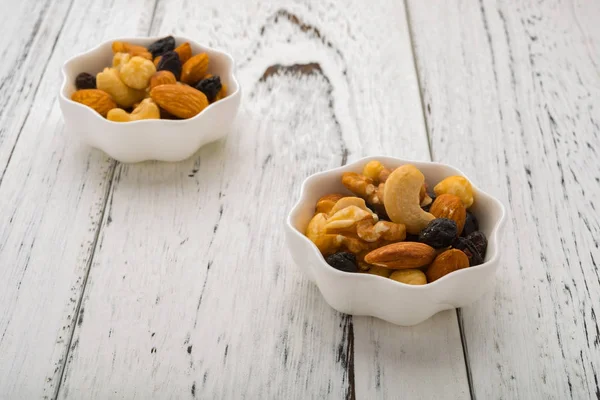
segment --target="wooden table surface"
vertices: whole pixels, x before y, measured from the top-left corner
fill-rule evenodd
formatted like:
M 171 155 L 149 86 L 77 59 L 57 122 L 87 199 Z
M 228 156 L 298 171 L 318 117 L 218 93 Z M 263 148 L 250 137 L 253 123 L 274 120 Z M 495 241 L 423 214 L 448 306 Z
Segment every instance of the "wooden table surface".
M 591 0 L 501 1 L 345 1 L 266 1 L 108 0 L 5 0 L 0 36 L 3 57 L 0 74 L 0 399 L 322 399 L 600 399 L 600 204 L 600 2 Z M 343 315 L 334 311 L 295 266 L 285 248 L 282 221 L 298 196 L 300 183 L 308 175 L 373 153 L 454 164 L 506 205 L 509 216 L 501 246 L 503 255 L 494 291 L 467 308 L 443 312 L 413 328 L 398 327 L 374 318 Z M 235 57 L 245 97 L 232 134 L 181 163 L 120 164 L 65 133 L 57 100 L 60 68 L 65 59 L 111 37 L 180 34 L 229 52 Z

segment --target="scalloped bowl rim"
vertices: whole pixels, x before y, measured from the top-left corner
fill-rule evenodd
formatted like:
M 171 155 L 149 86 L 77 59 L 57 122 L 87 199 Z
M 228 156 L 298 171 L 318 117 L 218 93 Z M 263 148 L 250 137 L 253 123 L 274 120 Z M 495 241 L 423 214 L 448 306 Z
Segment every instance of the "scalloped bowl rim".
M 201 48 L 204 51 L 217 53 L 227 58 L 228 62 L 228 76 L 235 84 L 236 90 L 228 95 L 224 98 L 209 105 L 199 113 L 191 118 L 178 120 L 158 119 L 152 119 L 122 122 L 111 121 L 103 117 L 89 107 L 74 101 L 69 97 L 65 95 L 67 83 L 70 77 L 66 70 L 68 66 L 77 60 L 101 51 L 101 48 L 115 41 L 119 41 L 130 42 L 134 44 L 141 42 L 153 42 L 166 36 L 158 36 L 148 37 L 144 36 L 130 37 L 118 37 L 103 41 L 94 47 L 88 50 L 75 55 L 66 60 L 61 68 L 62 81 L 59 94 L 66 101 L 77 106 L 84 112 L 93 114 L 97 120 L 110 125 L 116 124 L 121 125 L 126 124 L 131 126 L 135 124 L 156 124 L 161 123 L 175 126 L 190 123 L 200 118 L 214 109 L 223 105 L 228 101 L 233 101 L 234 97 L 241 91 L 241 87 L 235 74 L 236 67 L 234 58 L 227 52 L 203 45 L 187 37 L 171 35 L 175 38 L 176 42 L 182 41 L 187 42 Z
M 403 290 L 411 290 L 424 292 L 438 289 L 447 282 L 449 277 L 458 278 L 462 275 L 470 274 L 473 270 L 492 268 L 499 258 L 500 254 L 498 243 L 500 231 L 506 220 L 506 211 L 504 205 L 498 199 L 482 190 L 477 186 L 459 169 L 448 164 L 430 161 L 421 161 L 402 159 L 396 157 L 380 155 L 364 157 L 346 165 L 315 173 L 306 178 L 302 183 L 299 198 L 292 208 L 286 219 L 287 228 L 307 242 L 319 261 L 318 265 L 322 268 L 326 268 L 329 272 L 347 278 L 368 281 L 378 282 L 382 284 L 392 285 Z M 419 164 L 427 164 L 452 170 L 457 175 L 463 176 L 469 180 L 478 196 L 487 197 L 500 211 L 500 216 L 494 223 L 488 238 L 489 242 L 494 241 L 494 248 L 495 252 L 490 259 L 479 265 L 454 271 L 433 282 L 423 285 L 410 285 L 377 275 L 360 273 L 349 273 L 337 270 L 326 263 L 325 259 L 318 249 L 316 245 L 294 226 L 292 220 L 299 212 L 305 200 L 306 188 L 309 183 L 323 176 L 338 173 L 346 172 L 359 165 L 363 165 L 372 160 L 385 160 L 383 159 L 393 160 L 401 165 L 412 164 L 419 168 Z

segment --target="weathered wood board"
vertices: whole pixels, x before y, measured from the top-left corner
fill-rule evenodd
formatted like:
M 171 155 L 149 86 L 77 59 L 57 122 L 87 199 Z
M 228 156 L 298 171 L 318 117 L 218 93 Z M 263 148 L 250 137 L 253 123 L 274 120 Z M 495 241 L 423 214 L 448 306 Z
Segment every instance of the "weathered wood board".
M 231 136 L 201 150 L 194 158 L 179 164 L 148 163 L 117 166 L 83 302 L 81 324 L 77 326 L 59 398 L 131 398 L 349 398 L 430 397 L 443 391 L 453 398 L 467 398 L 469 392 L 456 312 L 444 312 L 417 328 L 399 328 L 375 319 L 343 316 L 330 309 L 316 289 L 299 273 L 285 249 L 282 225 L 305 176 L 368 154 L 389 154 L 410 158 L 429 159 L 428 145 L 403 5 L 394 1 L 366 9 L 357 1 L 340 8 L 332 2 L 313 4 L 246 2 L 230 1 L 188 8 L 186 1 L 158 5 L 152 34 L 182 34 L 231 52 L 238 61 L 238 73 L 244 92 L 243 108 Z
M 483 0 L 475 8 L 472 2 L 450 1 L 431 8 L 421 1 L 409 1 L 409 13 L 434 159 L 458 165 L 482 187 L 500 198 L 508 208 L 509 217 L 503 242 L 503 259 L 494 293 L 462 311 L 462 325 L 466 341 L 474 394 L 477 399 L 600 399 L 600 332 L 598 322 L 600 292 L 598 235 L 600 231 L 600 216 L 596 202 L 600 195 L 600 170 L 598 160 L 600 124 L 600 71 L 598 64 L 600 57 L 600 3 L 590 1 L 547 1 L 524 4 Z
M 129 16 L 111 2 L 84 1 L 83 2 L 16 2 L 11 8 L 14 12 L 1 28 L 12 34 L 3 37 L 2 46 L 9 63 L 3 63 L 2 84 L 0 127 L 0 169 L 3 173 L 0 185 L 0 399 L 53 398 L 58 387 L 74 325 L 74 321 L 89 268 L 115 162 L 99 152 L 90 150 L 73 137 L 63 133 L 63 124 L 57 100 L 60 67 L 65 60 L 76 52 L 83 51 L 112 36 L 147 34 L 153 3 L 138 1 L 128 3 Z M 30 36 L 24 42 L 18 29 Z

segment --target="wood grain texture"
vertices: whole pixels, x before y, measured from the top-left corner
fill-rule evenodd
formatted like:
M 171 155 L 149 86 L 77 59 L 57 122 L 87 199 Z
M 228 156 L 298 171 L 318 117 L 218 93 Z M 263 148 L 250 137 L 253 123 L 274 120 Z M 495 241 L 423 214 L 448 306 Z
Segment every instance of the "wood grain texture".
M 302 180 L 311 173 L 343 164 L 348 160 L 374 153 L 427 159 L 429 154 L 402 2 L 390 2 L 367 8 L 355 1 L 341 8 L 332 3 L 281 2 L 275 7 L 264 2 L 206 1 L 201 8 L 174 1 L 157 5 L 154 34 L 182 34 L 231 52 L 238 61 L 238 75 L 245 93 L 244 105 L 234 130 L 226 140 L 209 145 L 191 159 L 179 164 L 147 163 L 117 167 L 72 346 L 59 398 L 357 398 L 430 397 L 441 392 L 453 398 L 468 398 L 468 387 L 456 313 L 446 311 L 420 327 L 401 328 L 370 318 L 354 318 L 338 314 L 326 304 L 314 286 L 298 272 L 284 247 L 283 220 L 296 198 Z M 434 376 L 435 385 L 423 384 L 424 372 Z
M 483 188 L 497 196 L 509 207 L 509 218 L 502 246 L 504 252 L 495 292 L 476 304 L 462 310 L 462 324 L 466 340 L 474 393 L 477 399 L 600 399 L 600 331 L 598 323 L 600 292 L 598 235 L 600 231 L 600 219 L 595 200 L 600 197 L 600 170 L 598 162 L 600 123 L 600 70 L 597 63 L 600 58 L 600 4 L 590 1 L 544 1 L 521 4 L 505 1 L 482 0 L 477 7 L 472 2 L 452 1 L 432 8 L 420 1 L 409 1 L 409 11 L 434 159 L 458 165 Z
M 40 89 L 43 82 L 41 78 L 45 72 L 52 54 L 55 48 L 66 17 L 71 7 L 71 2 L 67 1 L 60 2 L 44 1 L 24 1 L 11 3 L 10 8 L 10 18 L 4 18 L 0 28 L 2 63 L 0 67 L 0 184 L 5 174 L 6 168 L 13 153 L 16 142 L 23 132 L 25 122 L 31 112 L 33 102 Z
M 94 45 L 99 41 L 114 35 L 146 34 L 149 26 L 151 2 L 129 2 L 130 11 L 140 20 L 130 18 L 108 2 L 87 1 L 64 5 L 60 2 L 46 3 L 39 11 L 36 4 L 25 5 L 21 12 L 39 12 L 39 34 L 31 34 L 31 48 L 19 68 L 3 81 L 6 87 L 2 120 L 3 138 L 0 147 L 1 170 L 8 161 L 7 152 L 12 153 L 0 189 L 0 399 L 53 398 L 66 360 L 67 351 L 75 323 L 75 319 L 107 196 L 114 163 L 105 156 L 82 145 L 74 138 L 63 134 L 63 122 L 56 98 L 60 83 L 57 78 L 62 64 L 67 58 Z M 17 25 L 10 18 L 6 20 L 11 30 L 17 26 L 28 27 L 28 21 Z M 11 47 L 5 53 L 12 54 L 15 49 Z M 32 72 L 23 75 L 22 68 Z

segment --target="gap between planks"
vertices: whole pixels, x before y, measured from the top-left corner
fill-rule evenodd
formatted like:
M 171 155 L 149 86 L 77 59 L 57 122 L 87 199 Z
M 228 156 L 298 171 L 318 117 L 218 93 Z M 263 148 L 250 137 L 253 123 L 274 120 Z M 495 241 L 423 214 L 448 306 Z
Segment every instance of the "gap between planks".
M 411 47 L 413 66 L 417 80 L 420 101 L 422 110 L 423 120 L 427 137 L 428 149 L 431 161 L 435 161 L 432 149 L 430 130 L 428 122 L 428 110 L 424 101 L 424 94 L 419 70 L 417 66 L 417 54 L 413 38 L 414 33 L 411 22 L 409 5 L 407 0 L 404 0 L 405 17 L 408 29 L 408 34 Z M 462 312 L 460 308 L 456 308 L 458 326 L 460 334 L 464 360 L 469 390 L 470 398 L 474 400 L 475 398 L 470 362 L 468 354 L 468 347 L 466 337 L 464 333 L 463 324 Z
M 72 342 L 79 317 L 82 303 L 95 254 L 97 249 L 98 241 L 103 225 L 104 217 L 113 186 L 116 169 L 118 168 L 119 164 L 116 160 L 112 160 L 111 171 L 108 178 L 109 182 L 104 196 L 102 208 L 97 229 L 94 235 L 91 253 L 86 265 L 86 269 L 81 292 L 78 299 L 72 326 L 70 330 L 69 337 L 63 364 L 62 364 L 56 389 L 53 395 L 53 399 L 58 399 L 69 355 L 72 349 Z M 155 0 L 147 34 L 150 35 L 154 24 L 154 20 L 158 4 L 160 0 Z M 63 23 L 63 28 L 70 12 L 73 1 L 72 1 Z M 57 39 L 60 35 L 60 32 Z

